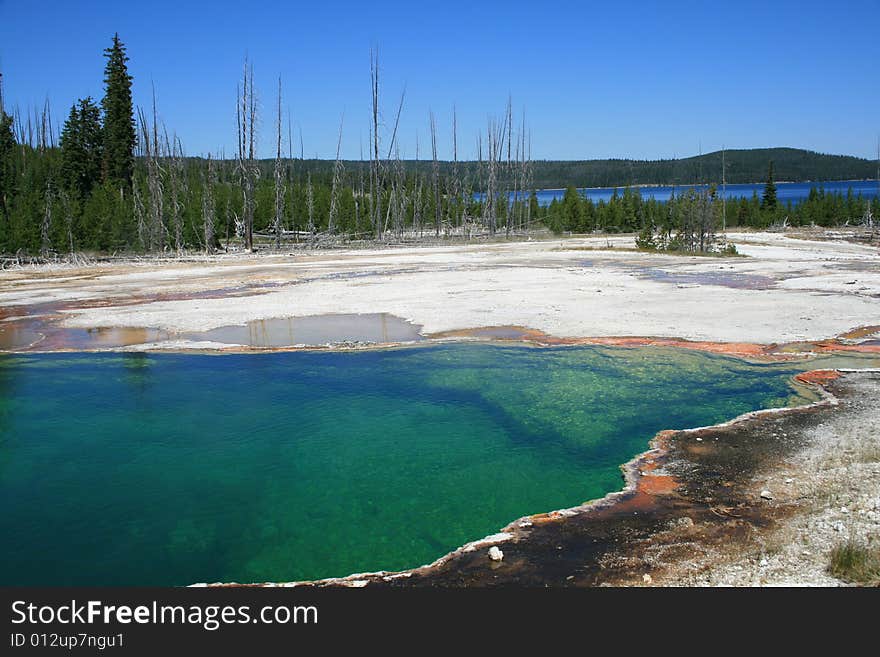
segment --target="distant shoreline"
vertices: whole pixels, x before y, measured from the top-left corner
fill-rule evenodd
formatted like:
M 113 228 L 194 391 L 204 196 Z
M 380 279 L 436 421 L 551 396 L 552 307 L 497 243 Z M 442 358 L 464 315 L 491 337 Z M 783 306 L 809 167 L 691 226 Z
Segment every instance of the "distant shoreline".
M 680 184 L 638 183 L 639 184 L 596 187 L 575 187 L 579 190 L 606 190 L 636 188 L 687 188 L 703 186 L 709 187 L 714 184 L 720 187 L 722 183 Z M 880 183 L 877 179 L 866 178 L 864 179 L 820 180 L 790 181 L 773 181 L 777 185 L 800 184 L 853 183 L 863 183 L 865 182 Z M 732 187 L 758 185 L 764 185 L 767 181 L 757 181 L 748 183 L 727 183 L 726 187 Z M 553 188 L 541 188 L 534 191 L 539 192 L 544 191 L 547 192 L 564 192 L 568 188 Z

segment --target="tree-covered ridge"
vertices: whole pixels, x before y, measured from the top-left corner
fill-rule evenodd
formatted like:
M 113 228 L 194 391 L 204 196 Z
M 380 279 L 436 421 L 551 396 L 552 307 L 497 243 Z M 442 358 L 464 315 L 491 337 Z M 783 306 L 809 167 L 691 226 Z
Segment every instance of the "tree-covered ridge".
M 531 165 L 535 189 L 564 189 L 568 187 L 620 187 L 646 185 L 688 185 L 698 183 L 720 183 L 723 157 L 727 184 L 759 183 L 765 180 L 769 161 L 774 161 L 774 176 L 777 181 L 796 182 L 875 179 L 877 172 L 877 162 L 848 155 L 832 155 L 794 148 L 763 148 L 720 151 L 687 158 L 655 160 L 603 159 L 576 161 L 550 160 L 532 160 Z M 335 161 L 319 159 L 297 160 L 302 170 L 317 174 L 330 175 Z M 432 164 L 430 160 L 408 160 L 401 161 L 407 173 L 430 175 Z M 476 175 L 481 163 L 472 161 L 458 161 L 457 166 L 464 174 Z M 453 163 L 448 161 L 438 162 L 442 175 L 451 175 Z M 342 162 L 347 169 L 358 165 L 358 161 L 346 160 Z M 267 173 L 271 170 L 271 161 L 263 160 L 261 164 Z
M 570 185 L 578 187 L 603 187 L 649 185 L 681 185 L 699 183 L 721 182 L 722 160 L 723 156 L 726 172 L 726 183 L 731 184 L 757 183 L 765 179 L 769 160 L 773 160 L 776 181 L 792 182 L 874 179 L 876 175 L 877 162 L 846 155 L 832 155 L 794 148 L 761 148 L 720 151 L 687 158 L 655 160 L 604 159 L 581 161 L 533 161 L 535 183 L 538 188 L 565 188 Z

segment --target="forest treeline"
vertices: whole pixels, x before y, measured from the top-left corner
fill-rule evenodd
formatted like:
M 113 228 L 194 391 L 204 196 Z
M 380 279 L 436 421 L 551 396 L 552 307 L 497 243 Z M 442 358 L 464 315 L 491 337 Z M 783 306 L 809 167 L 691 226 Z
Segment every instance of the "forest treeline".
M 620 187 L 640 185 L 686 185 L 720 182 L 723 160 L 727 184 L 759 183 L 765 179 L 768 163 L 773 160 L 777 180 L 790 182 L 863 180 L 876 178 L 878 165 L 876 161 L 843 155 L 832 155 L 794 148 L 765 148 L 718 151 L 688 158 L 653 160 L 603 159 L 580 161 L 534 161 L 533 165 L 535 182 L 539 188 L 596 187 Z
M 848 180 L 871 180 L 877 176 L 877 161 L 845 155 L 831 155 L 795 148 L 751 148 L 745 149 L 719 151 L 691 157 L 663 160 L 637 160 L 617 159 L 595 160 L 531 160 L 532 180 L 536 189 L 564 189 L 568 187 L 622 187 L 642 185 L 690 185 L 720 181 L 723 158 L 727 183 L 732 185 L 762 182 L 767 174 L 767 163 L 773 161 L 777 180 L 793 182 Z M 300 170 L 317 175 L 328 175 L 333 171 L 334 160 L 299 159 Z M 404 160 L 400 163 L 408 174 L 430 175 L 432 164 L 429 160 Z M 459 172 L 471 176 L 476 176 L 480 162 L 457 162 Z M 441 175 L 448 176 L 452 174 L 453 162 L 441 161 L 439 165 Z M 359 162 L 355 160 L 344 160 L 343 165 L 348 169 L 357 167 Z M 264 160 L 260 163 L 267 171 L 271 169 L 271 160 Z
M 532 160 L 531 165 L 533 183 L 536 189 L 564 189 L 570 186 L 582 188 L 597 187 L 620 187 L 644 185 L 688 185 L 720 181 L 723 158 L 727 184 L 746 184 L 762 182 L 765 178 L 769 161 L 773 161 L 777 180 L 791 182 L 858 180 L 874 179 L 877 175 L 878 161 L 843 155 L 832 155 L 794 148 L 763 148 L 719 151 L 692 157 L 658 160 L 600 159 L 579 161 L 547 160 Z M 330 175 L 334 165 L 334 160 L 304 159 L 300 161 L 301 170 L 317 175 Z M 410 174 L 430 175 L 432 165 L 431 161 L 410 159 L 401 161 L 405 171 Z M 459 172 L 474 177 L 480 165 L 478 161 L 457 162 Z M 441 161 L 438 165 L 442 176 L 452 175 L 453 162 Z M 358 166 L 358 161 L 346 160 L 342 162 L 347 169 Z M 268 171 L 271 167 L 271 160 L 264 160 L 261 164 Z
M 642 196 L 639 189 L 626 187 L 619 192 L 615 191 L 610 199 L 596 201 L 584 196 L 573 186 L 569 187 L 561 199 L 555 199 L 538 213 L 542 220 L 554 233 L 591 233 L 638 232 L 637 244 L 640 248 L 675 251 L 703 252 L 729 248 L 719 239 L 719 233 L 729 228 L 745 227 L 759 229 L 794 226 L 874 225 L 876 208 L 872 206 L 873 200 L 852 193 L 827 192 L 820 186 L 812 189 L 806 199 L 797 203 L 779 201 L 777 197 L 773 162 L 765 172 L 765 182 L 762 194 L 755 192 L 749 197 L 724 199 L 714 183 L 703 189 L 688 188 L 664 202 Z
M 294 244 L 318 247 L 353 240 L 385 241 L 520 234 L 542 224 L 556 232 L 641 231 L 644 245 L 691 250 L 712 250 L 719 227 L 842 223 L 872 216 L 864 199 L 815 192 L 802 204 L 787 206 L 761 198 L 723 201 L 712 191 L 687 193 L 666 204 L 643 198 L 631 188 L 597 203 L 581 197 L 573 187 L 622 184 L 711 182 L 720 178 L 722 156 L 728 183 L 774 177 L 765 170 L 771 160 L 779 179 L 870 177 L 870 162 L 842 156 L 829 156 L 790 149 L 731 151 L 678 161 L 640 162 L 613 160 L 586 162 L 540 162 L 531 159 L 531 136 L 523 119 L 515 117 L 510 99 L 499 118 L 490 118 L 476 140 L 477 161 L 459 161 L 459 140 L 455 111 L 451 128 L 453 161 L 438 159 L 437 127 L 433 113 L 428 116 L 431 143 L 419 161 L 401 159 L 398 130 L 404 95 L 392 112 L 382 111 L 378 55 L 371 52 L 371 80 L 369 154 L 363 161 L 341 160 L 342 123 L 335 160 L 308 160 L 294 155 L 289 115 L 285 126 L 281 80 L 273 108 L 258 117 L 252 64 L 246 61 L 237 87 L 235 151 L 231 157 L 187 157 L 180 139 L 158 120 L 158 107 L 134 108 L 126 48 L 117 34 L 105 51 L 104 96 L 100 100 L 84 97 L 73 102 L 59 131 L 48 105 L 24 114 L 6 112 L 0 83 L 0 252 L 48 257 L 71 253 L 177 253 L 226 249 L 285 248 Z M 274 159 L 257 159 L 256 125 L 272 126 Z M 539 207 L 535 189 L 570 185 L 564 199 Z

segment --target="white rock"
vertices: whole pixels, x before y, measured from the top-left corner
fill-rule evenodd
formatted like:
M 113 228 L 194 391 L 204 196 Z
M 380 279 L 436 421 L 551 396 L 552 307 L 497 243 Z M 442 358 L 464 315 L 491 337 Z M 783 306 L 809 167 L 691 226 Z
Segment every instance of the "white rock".
M 784 483 L 789 484 L 793 483 L 795 479 L 791 478 L 786 478 L 784 481 Z
M 771 500 L 774 498 L 773 497 L 772 493 L 768 490 L 762 490 L 760 493 L 760 497 L 763 499 Z
M 492 546 L 488 552 L 489 557 L 494 561 L 501 561 L 503 558 L 503 552 L 496 546 Z
M 647 574 L 644 574 L 642 579 L 645 584 L 650 584 L 654 581 L 653 580 L 651 575 L 646 573 Z

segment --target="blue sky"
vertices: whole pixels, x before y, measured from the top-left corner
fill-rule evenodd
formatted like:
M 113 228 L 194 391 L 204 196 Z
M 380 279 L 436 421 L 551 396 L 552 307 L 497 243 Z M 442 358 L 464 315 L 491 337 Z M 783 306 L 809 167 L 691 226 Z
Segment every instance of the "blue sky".
M 277 78 L 280 74 L 297 133 L 301 128 L 306 156 L 333 157 L 340 118 L 345 113 L 343 156 L 355 158 L 367 147 L 370 103 L 369 52 L 379 46 L 384 123 L 390 128 L 401 92 L 407 90 L 400 131 L 402 156 L 413 157 L 418 136 L 422 157 L 429 155 L 428 110 L 437 116 L 441 158 L 451 157 L 451 107 L 458 107 L 460 157 L 475 157 L 477 136 L 491 116 L 502 116 L 509 94 L 517 114 L 525 110 L 535 159 L 648 158 L 684 156 L 726 148 L 789 146 L 875 158 L 880 125 L 880 2 L 595 2 L 380 2 L 372 10 L 367 2 L 209 2 L 33 2 L 0 0 L 0 58 L 7 109 L 37 106 L 48 97 L 59 121 L 79 96 L 102 96 L 103 50 L 117 30 L 128 49 L 136 104 L 148 106 L 153 82 L 162 120 L 179 134 L 188 153 L 230 152 L 235 142 L 235 93 L 245 54 L 253 61 L 261 106 L 261 155 L 271 155 Z

